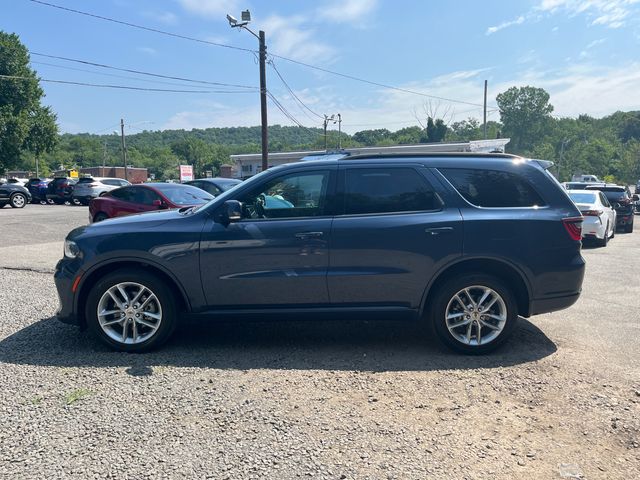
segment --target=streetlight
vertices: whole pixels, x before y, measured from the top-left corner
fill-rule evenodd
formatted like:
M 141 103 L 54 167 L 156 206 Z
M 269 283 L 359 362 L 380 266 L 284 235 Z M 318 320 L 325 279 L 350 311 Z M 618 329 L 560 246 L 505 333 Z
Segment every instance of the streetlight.
M 261 30 L 257 34 L 247 27 L 251 20 L 249 9 L 241 12 L 241 22 L 234 17 L 228 14 L 226 16 L 231 28 L 240 28 L 246 30 L 259 40 L 259 56 L 260 78 L 260 92 L 261 114 L 262 150 L 262 172 L 268 168 L 268 134 L 266 88 L 266 67 L 265 69 L 266 57 L 265 32 Z

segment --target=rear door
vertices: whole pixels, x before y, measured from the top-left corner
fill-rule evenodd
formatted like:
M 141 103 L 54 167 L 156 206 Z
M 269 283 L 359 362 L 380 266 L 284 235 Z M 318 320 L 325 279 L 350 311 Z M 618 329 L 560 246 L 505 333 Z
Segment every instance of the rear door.
M 443 189 L 423 165 L 350 165 L 346 162 L 340 168 L 338 189 L 344 193 L 340 214 L 334 218 L 331 236 L 331 251 L 328 279 L 330 302 L 347 306 L 384 305 L 415 308 L 419 306 L 427 284 L 440 266 L 461 255 L 463 234 L 461 216 L 458 208 L 446 205 L 437 189 Z

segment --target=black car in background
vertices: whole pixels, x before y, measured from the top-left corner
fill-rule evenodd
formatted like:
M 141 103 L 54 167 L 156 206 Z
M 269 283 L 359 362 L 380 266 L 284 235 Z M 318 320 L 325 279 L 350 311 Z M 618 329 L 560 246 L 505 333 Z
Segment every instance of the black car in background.
M 31 195 L 27 189 L 21 185 L 16 183 L 8 183 L 0 185 L 0 208 L 1 208 L 8 204 L 13 208 L 24 208 L 25 205 L 31 201 Z
M 65 177 L 58 177 L 60 178 L 55 178 L 48 184 L 46 196 L 47 201 L 58 204 L 63 204 L 66 202 L 72 202 L 72 197 L 74 185 L 76 184 L 77 180 Z
M 46 194 L 47 196 L 47 189 L 49 181 L 45 179 L 37 178 L 30 178 L 24 187 L 28 190 L 32 197 L 32 201 L 35 203 L 46 203 L 47 201 Z
M 597 190 L 602 191 L 615 209 L 617 213 L 616 228 L 622 229 L 627 233 L 632 233 L 634 224 L 634 201 L 628 187 L 617 185 L 612 185 L 598 186 L 593 185 L 585 187 L 586 190 Z
M 241 183 L 241 180 L 218 177 L 210 178 L 198 179 L 184 183 L 193 186 L 203 190 L 215 197 Z

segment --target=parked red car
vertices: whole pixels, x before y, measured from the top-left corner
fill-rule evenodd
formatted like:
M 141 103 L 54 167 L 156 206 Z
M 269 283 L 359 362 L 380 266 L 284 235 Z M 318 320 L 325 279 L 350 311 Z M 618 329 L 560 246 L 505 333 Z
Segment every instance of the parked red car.
M 215 198 L 201 189 L 189 185 L 166 183 L 153 183 L 155 184 L 134 185 L 115 189 L 101 197 L 90 200 L 89 208 L 89 222 L 98 222 L 109 218 L 151 211 L 201 205 Z

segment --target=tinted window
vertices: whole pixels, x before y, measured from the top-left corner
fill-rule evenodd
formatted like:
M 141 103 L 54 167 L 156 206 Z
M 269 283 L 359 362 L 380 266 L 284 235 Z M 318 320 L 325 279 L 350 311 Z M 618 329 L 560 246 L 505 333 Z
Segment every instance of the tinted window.
M 508 172 L 492 170 L 474 169 L 449 169 L 445 168 L 439 170 L 468 202 L 474 205 L 482 207 L 524 207 L 541 206 L 545 203 L 529 183 L 518 175 Z
M 105 185 L 114 186 L 122 186 L 129 185 L 123 181 L 119 180 L 105 179 L 100 181 Z
M 209 201 L 214 198 L 203 190 L 188 185 L 176 184 L 157 184 L 153 187 L 156 188 L 171 202 L 176 205 L 184 206 L 201 205 Z
M 411 168 L 352 168 L 345 171 L 345 214 L 364 214 L 436 210 L 441 208 L 441 201 L 426 180 L 415 170 Z
M 84 178 L 80 178 L 77 183 L 79 184 L 84 183 L 91 183 L 95 181 L 93 178 L 89 177 L 82 177 Z
M 129 202 L 133 201 L 135 193 L 132 188 L 120 188 L 110 192 L 110 196 L 122 201 Z
M 243 204 L 243 213 L 245 218 L 284 218 L 318 216 L 324 214 L 326 194 L 330 175 L 330 171 L 316 171 L 312 172 L 296 173 L 278 177 L 262 184 L 240 200 Z
M 137 204 L 152 205 L 154 200 L 161 200 L 160 196 L 149 188 L 141 187 L 135 187 L 131 189 L 134 193 L 132 201 Z
M 571 199 L 574 203 L 578 203 L 589 204 L 595 203 L 595 194 L 589 193 L 569 193 L 569 195 Z
M 602 192 L 599 192 L 600 199 L 603 205 L 607 207 L 611 207 L 610 203 L 606 197 Z

